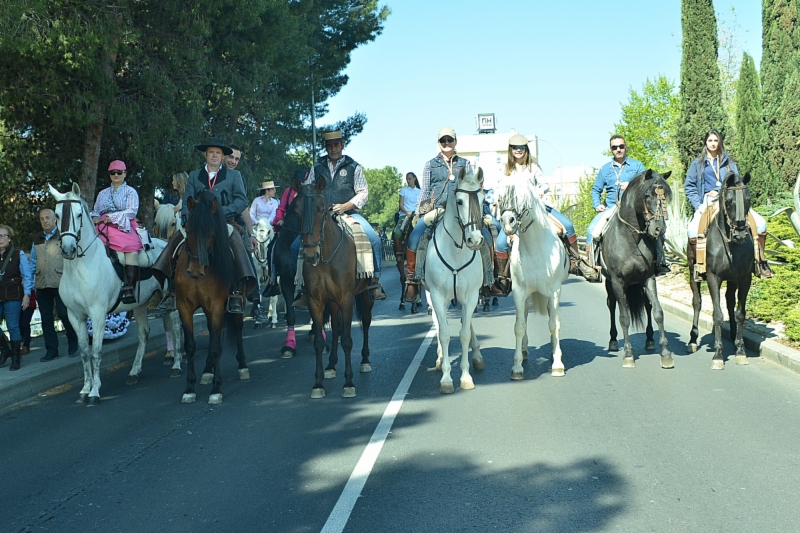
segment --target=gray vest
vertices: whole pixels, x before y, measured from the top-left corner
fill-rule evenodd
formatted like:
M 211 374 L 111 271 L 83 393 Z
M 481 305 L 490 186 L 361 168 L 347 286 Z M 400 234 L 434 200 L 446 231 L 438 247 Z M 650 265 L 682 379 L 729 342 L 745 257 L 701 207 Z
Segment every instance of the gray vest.
M 335 180 L 331 175 L 328 163 L 329 160 L 327 156 L 321 157 L 314 169 L 314 173 L 316 177 L 324 177 L 326 182 L 325 194 L 328 205 L 343 204 L 351 200 L 356 196 L 354 180 L 354 175 L 358 163 L 348 156 L 343 156 L 344 161 L 336 170 Z M 357 210 L 349 210 L 346 214 L 351 214 L 357 212 Z
M 448 167 L 442 157 L 438 156 L 430 160 L 430 176 L 429 189 L 431 193 L 430 199 L 440 197 L 436 203 L 436 207 L 444 207 L 451 193 L 455 186 L 455 180 L 448 180 L 449 172 Z M 453 163 L 452 172 L 455 177 L 460 170 L 466 166 L 467 160 L 456 155 L 453 158 Z M 443 187 L 448 189 L 439 197 Z
M 58 232 L 48 240 L 45 240 L 44 232 L 39 232 L 33 239 L 36 255 L 35 289 L 54 288 L 58 288 L 60 283 L 63 271 L 63 259 L 60 246 Z

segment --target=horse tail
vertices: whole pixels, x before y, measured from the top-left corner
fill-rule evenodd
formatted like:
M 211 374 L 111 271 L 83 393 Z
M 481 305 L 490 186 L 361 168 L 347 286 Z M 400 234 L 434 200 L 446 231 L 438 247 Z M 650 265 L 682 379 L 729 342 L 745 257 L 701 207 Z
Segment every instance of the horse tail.
M 548 310 L 549 298 L 542 294 L 538 293 L 533 293 L 530 298 L 532 303 L 532 311 L 534 314 L 548 316 Z
M 226 312 L 224 315 L 224 327 L 221 341 L 222 347 L 222 353 L 231 352 L 236 354 L 238 350 L 238 344 L 239 330 L 237 322 L 237 316 L 231 313 Z
M 645 326 L 645 305 L 647 298 L 642 284 L 633 284 L 628 286 L 625 290 L 631 322 L 635 329 L 640 330 Z

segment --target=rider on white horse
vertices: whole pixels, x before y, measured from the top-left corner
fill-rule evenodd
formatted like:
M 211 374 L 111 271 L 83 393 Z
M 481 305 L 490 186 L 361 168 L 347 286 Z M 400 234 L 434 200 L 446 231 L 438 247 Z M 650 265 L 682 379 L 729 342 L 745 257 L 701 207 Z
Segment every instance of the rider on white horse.
M 115 160 L 110 163 L 108 170 L 112 185 L 99 193 L 91 214 L 92 219 L 97 228 L 101 240 L 111 249 L 125 254 L 125 265 L 126 283 L 122 286 L 121 301 L 126 304 L 136 303 L 134 288 L 139 278 L 139 256 L 138 252 L 142 250 L 141 240 L 136 230 L 138 226 L 136 219 L 139 206 L 139 200 L 137 192 L 125 182 L 126 174 L 126 166 L 123 161 Z

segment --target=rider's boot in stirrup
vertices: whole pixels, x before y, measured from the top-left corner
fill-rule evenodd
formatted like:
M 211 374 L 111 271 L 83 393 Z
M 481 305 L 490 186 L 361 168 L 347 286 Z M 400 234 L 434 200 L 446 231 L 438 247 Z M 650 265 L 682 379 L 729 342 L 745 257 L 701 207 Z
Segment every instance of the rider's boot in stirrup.
M 177 309 L 175 293 L 174 292 L 174 277 L 167 278 L 167 287 L 164 292 L 163 297 L 161 301 L 157 306 L 158 309 L 169 311 L 173 311 Z
M 139 267 L 134 265 L 125 265 L 126 283 L 122 288 L 121 301 L 125 304 L 132 304 L 137 302 L 134 294 L 134 289 L 139 277 Z
M 758 235 L 758 253 L 759 255 L 757 259 L 758 263 L 758 269 L 757 271 L 761 278 L 767 279 L 773 277 L 773 273 L 768 264 L 765 253 L 766 232 Z
M 410 249 L 406 249 L 406 256 L 407 280 L 407 287 L 404 300 L 409 302 L 416 301 L 419 282 L 419 280 L 414 279 L 416 263 L 416 252 Z
M 508 296 L 511 290 L 511 280 L 509 274 L 509 261 L 508 252 L 496 252 L 495 257 L 495 282 L 492 287 L 490 293 L 493 296 Z
M 237 286 L 236 290 L 235 290 L 229 294 L 226 305 L 226 312 L 233 314 L 244 314 L 244 296 L 242 293 L 241 289 Z
M 584 259 L 580 255 L 577 243 L 577 239 L 576 241 L 569 242 L 569 246 L 568 250 L 572 261 L 575 265 L 576 272 L 571 272 L 574 274 L 583 276 L 588 281 L 597 281 L 598 277 L 597 271 L 586 263 Z
M 373 277 L 370 281 L 368 288 L 369 292 L 370 299 L 373 301 L 386 300 L 387 296 L 384 290 L 377 277 Z

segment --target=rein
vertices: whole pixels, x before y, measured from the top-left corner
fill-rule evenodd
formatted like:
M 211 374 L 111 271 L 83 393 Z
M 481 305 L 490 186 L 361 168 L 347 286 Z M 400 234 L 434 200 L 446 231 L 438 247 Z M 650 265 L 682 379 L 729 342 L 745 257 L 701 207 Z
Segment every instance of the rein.
M 463 193 L 469 195 L 469 222 L 463 223 L 457 208 L 454 216 L 460 227 L 462 232 L 461 244 L 459 244 L 453 236 L 447 229 L 446 224 L 444 227 L 445 231 L 453 241 L 454 244 L 459 250 L 462 249 L 466 240 L 466 233 L 469 228 L 474 226 L 477 230 L 481 228 L 482 218 L 478 196 L 479 190 L 471 191 L 460 189 L 455 189 L 452 194 Z
M 528 207 L 524 207 L 521 211 L 518 208 L 516 193 L 516 189 L 514 189 L 513 203 L 513 207 L 505 208 L 501 205 L 501 212 L 511 211 L 517 219 L 516 229 L 515 232 L 519 234 L 523 234 L 532 226 L 536 219 L 531 218 L 530 222 L 522 228 L 520 227 L 522 218 L 526 216 L 530 213 L 530 209 Z
M 82 217 L 85 211 L 80 200 L 62 200 L 56 202 L 56 205 L 62 205 L 61 227 L 59 229 L 60 234 L 59 239 L 61 239 L 65 236 L 71 236 L 75 238 L 78 251 L 77 258 L 85 257 L 87 251 L 91 246 L 99 237 L 99 233 L 95 231 L 95 239 L 85 248 L 81 246 L 82 224 Z M 81 220 L 81 224 L 73 224 L 72 204 L 78 204 L 80 208 L 80 212 L 78 216 Z M 71 225 L 77 225 L 78 229 L 77 233 L 70 231 Z
M 472 251 L 472 255 L 470 259 L 464 265 L 457 269 L 451 266 L 445 259 L 442 255 L 438 247 L 436 239 L 436 231 L 433 235 L 433 240 L 434 248 L 439 258 L 445 266 L 452 272 L 453 276 L 453 300 L 457 299 L 456 293 L 457 277 L 458 273 L 463 270 L 471 264 L 474 260 L 478 251 L 474 250 Z
M 344 239 L 344 231 L 339 227 L 340 235 L 339 241 L 327 260 L 323 259 L 322 252 L 322 246 L 324 241 L 326 222 L 329 217 L 327 213 L 323 213 L 319 240 L 313 243 L 301 242 L 303 248 L 309 248 L 320 247 L 318 252 L 320 262 L 324 265 L 329 264 L 339 249 Z M 310 210 L 311 202 L 307 200 L 314 198 L 326 198 L 321 194 L 310 194 L 302 196 L 307 201 L 303 210 L 305 215 Z M 313 222 L 310 218 L 307 222 L 304 217 L 302 234 L 309 234 L 313 232 Z M 306 262 L 313 263 L 314 258 L 310 259 L 304 253 L 304 258 Z

